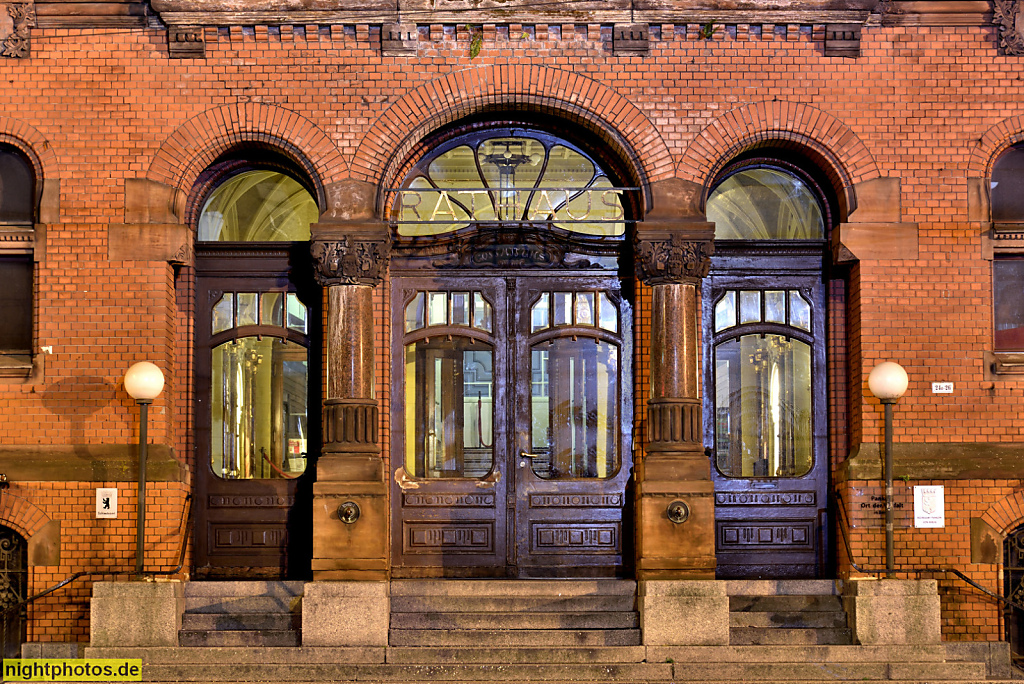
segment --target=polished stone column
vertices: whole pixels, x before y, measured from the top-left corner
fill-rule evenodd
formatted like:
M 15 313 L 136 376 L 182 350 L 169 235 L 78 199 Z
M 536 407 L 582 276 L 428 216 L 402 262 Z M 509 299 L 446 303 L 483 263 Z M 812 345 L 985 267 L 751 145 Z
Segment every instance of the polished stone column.
M 636 471 L 637 574 L 639 579 L 713 579 L 715 570 L 714 493 L 702 436 L 702 410 L 699 395 L 699 367 L 697 287 L 710 268 L 710 256 L 713 246 L 713 225 L 686 214 L 686 203 L 672 204 L 663 192 L 662 209 L 638 225 L 634 241 L 637 276 L 651 288 L 650 393 L 647 403 L 647 441 Z
M 314 485 L 313 546 L 312 566 L 315 579 L 386 579 L 387 567 L 387 489 L 379 441 L 379 409 L 375 394 L 375 361 L 373 291 L 386 274 L 390 248 L 390 233 L 387 224 L 365 220 L 323 222 L 312 226 L 312 253 L 318 282 L 327 289 L 326 342 L 327 379 L 323 413 L 323 448 L 317 463 L 317 481 Z

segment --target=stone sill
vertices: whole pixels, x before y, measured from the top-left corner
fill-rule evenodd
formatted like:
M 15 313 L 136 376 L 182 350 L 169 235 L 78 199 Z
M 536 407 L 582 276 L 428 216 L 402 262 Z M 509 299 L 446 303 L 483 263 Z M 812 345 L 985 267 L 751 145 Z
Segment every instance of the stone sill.
M 49 481 L 62 482 L 135 482 L 138 478 L 137 445 L 65 445 L 53 446 L 0 444 L 0 461 L 4 464 L 3 471 L 12 483 Z M 188 474 L 187 466 L 176 459 L 172 448 L 168 445 L 150 444 L 147 451 L 147 482 L 186 482 Z
M 894 478 L 908 477 L 913 480 L 1012 479 L 1024 479 L 1024 443 L 903 443 L 897 442 L 893 444 Z M 876 443 L 863 443 L 854 447 L 849 457 L 840 468 L 845 480 L 880 480 L 883 476 L 882 459 L 880 445 Z

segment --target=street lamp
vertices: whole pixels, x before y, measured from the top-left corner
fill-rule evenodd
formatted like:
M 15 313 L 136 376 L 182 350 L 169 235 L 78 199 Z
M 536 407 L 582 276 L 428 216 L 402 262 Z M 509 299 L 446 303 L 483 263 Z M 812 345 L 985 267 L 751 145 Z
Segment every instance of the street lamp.
M 138 475 L 138 503 L 135 564 L 137 577 L 141 578 L 143 574 L 145 502 L 148 406 L 161 393 L 164 383 L 163 373 L 155 364 L 148 362 L 139 362 L 130 367 L 124 378 L 124 386 L 129 395 L 136 401 L 140 408 L 139 456 Z
M 873 395 L 879 399 L 884 406 L 885 438 L 884 461 L 885 495 L 886 575 L 891 580 L 894 576 L 893 468 L 892 443 L 893 406 L 905 392 L 908 386 L 908 376 L 903 367 L 894 362 L 884 362 L 873 368 L 868 377 L 868 386 Z

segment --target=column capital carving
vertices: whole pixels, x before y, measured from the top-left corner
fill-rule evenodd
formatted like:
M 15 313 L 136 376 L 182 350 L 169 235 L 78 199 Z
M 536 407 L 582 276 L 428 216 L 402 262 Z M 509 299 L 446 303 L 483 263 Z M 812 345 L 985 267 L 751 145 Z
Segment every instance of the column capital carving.
M 364 285 L 375 286 L 380 283 L 387 271 L 391 252 L 391 236 L 389 228 L 385 224 L 373 223 L 322 223 L 311 226 L 312 240 L 310 248 L 314 263 L 316 281 L 322 286 L 347 285 Z
M 709 274 L 710 258 L 713 253 L 713 223 L 684 223 L 669 226 L 655 226 L 638 225 L 634 240 L 634 246 L 637 274 L 644 283 L 650 285 L 698 281 Z

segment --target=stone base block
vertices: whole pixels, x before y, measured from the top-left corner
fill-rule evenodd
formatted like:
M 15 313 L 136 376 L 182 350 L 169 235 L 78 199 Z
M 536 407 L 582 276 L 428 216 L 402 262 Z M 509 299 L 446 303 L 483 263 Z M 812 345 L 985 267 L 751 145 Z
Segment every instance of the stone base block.
M 21 658 L 26 659 L 75 659 L 82 658 L 86 644 L 75 642 L 26 642 L 21 645 Z
M 867 645 L 916 644 L 938 644 L 941 640 L 940 604 L 936 580 L 850 579 L 844 584 L 843 601 L 848 617 L 850 627 L 854 634 L 855 643 Z
M 306 583 L 302 606 L 302 646 L 387 646 L 390 615 L 389 583 L 380 581 L 326 581 Z
M 716 568 L 713 484 L 708 480 L 687 482 L 642 482 L 639 486 L 637 575 L 639 579 L 689 579 L 714 580 Z M 678 502 L 685 506 L 686 516 L 685 521 L 675 522 L 669 517 L 669 509 Z
M 639 583 L 638 598 L 643 644 L 647 646 L 702 645 L 729 645 L 729 598 L 724 581 L 706 580 L 646 580 Z
M 90 604 L 90 646 L 95 647 L 145 647 L 178 646 L 178 633 L 180 629 L 184 610 L 184 585 L 180 582 L 140 582 L 103 582 L 93 584 L 93 594 Z
M 389 539 L 387 523 L 387 485 L 382 482 L 354 483 L 319 482 L 314 485 L 313 527 L 313 553 L 312 566 L 315 580 L 342 579 L 385 579 L 387 570 L 387 543 Z M 357 514 L 345 520 L 339 510 L 344 505 Z

